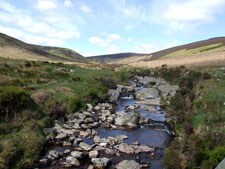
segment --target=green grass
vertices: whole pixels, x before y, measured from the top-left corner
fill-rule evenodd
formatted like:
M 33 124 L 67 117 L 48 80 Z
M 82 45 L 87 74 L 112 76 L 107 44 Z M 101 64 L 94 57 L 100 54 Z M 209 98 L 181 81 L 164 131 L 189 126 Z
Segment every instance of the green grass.
M 215 49 L 224 48 L 225 46 L 224 44 L 219 43 L 217 44 L 209 45 L 197 48 L 186 50 L 188 49 L 184 49 L 168 54 L 161 57 L 159 58 L 168 58 L 177 57 L 186 56 L 194 54 L 196 54 L 208 51 Z
M 31 96 L 33 102 L 22 109 L 15 115 L 12 115 L 8 121 L 4 120 L 4 112 L 0 110 L 0 169 L 23 168 L 27 168 L 31 167 L 33 162 L 39 157 L 39 154 L 45 143 L 45 138 L 43 134 L 43 128 L 53 125 L 54 119 L 72 111 L 77 111 L 81 108 L 85 107 L 87 102 L 95 104 L 99 101 L 104 101 L 107 97 L 108 86 L 101 79 L 110 79 L 109 84 L 114 81 L 121 83 L 120 75 L 110 70 L 105 70 L 87 69 L 76 66 L 44 62 L 37 62 L 13 60 L 5 59 L 0 57 L 0 77 L 4 77 L 4 80 L 0 79 L 0 85 L 7 86 L 10 82 L 10 85 L 25 89 Z M 78 97 L 82 104 L 79 104 L 71 109 L 71 104 L 76 103 L 71 101 Z M 57 68 L 64 68 L 70 70 L 75 70 L 75 73 L 59 71 L 56 71 Z M 56 107 L 55 111 L 51 111 L 51 107 Z
M 197 168 L 210 169 L 215 168 L 222 159 L 225 158 L 225 149 L 221 148 L 225 146 L 224 140 L 225 138 L 225 130 L 224 126 L 225 122 L 225 77 L 224 75 L 225 71 L 219 66 L 214 66 L 210 67 L 191 68 L 191 72 L 199 72 L 197 73 L 190 73 L 186 75 L 182 73 L 171 81 L 179 82 L 181 90 L 172 100 L 170 107 L 167 112 L 170 118 L 175 120 L 169 124 L 173 124 L 174 130 L 176 137 L 172 142 L 170 147 L 166 150 L 164 162 L 165 162 L 165 168 L 169 169 L 176 168 L 181 168 L 185 166 L 192 169 Z M 163 75 L 172 75 L 170 70 L 164 70 L 170 72 L 166 74 L 161 71 Z M 177 156 L 173 156 L 172 154 L 178 154 Z M 179 80 L 183 78 L 183 82 Z M 192 97 L 194 93 L 195 97 Z M 194 100 L 190 100 L 191 97 Z

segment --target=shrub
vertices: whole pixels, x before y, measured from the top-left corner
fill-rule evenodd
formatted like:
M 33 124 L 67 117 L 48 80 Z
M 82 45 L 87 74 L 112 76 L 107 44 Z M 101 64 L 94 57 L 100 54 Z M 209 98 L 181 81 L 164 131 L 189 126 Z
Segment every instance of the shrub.
M 101 85 L 102 85 L 109 89 L 116 89 L 117 87 L 117 82 L 115 80 L 102 77 L 98 78 L 96 78 L 97 81 L 101 83 Z
M 11 116 L 14 112 L 14 117 L 18 111 L 19 112 L 22 108 L 23 109 L 29 104 L 30 100 L 30 94 L 25 90 L 19 87 L 11 86 L 7 86 L 3 87 L 0 87 L 0 115 L 4 116 L 5 115 L 7 121 L 10 114 Z
M 209 153 L 209 160 L 213 162 L 214 166 L 218 165 L 220 161 L 222 161 L 225 157 L 225 147 L 216 147 L 214 150 Z
M 80 77 L 73 77 L 72 80 L 76 82 L 77 82 L 81 81 Z
M 27 67 L 31 67 L 31 62 L 29 61 L 25 61 L 24 65 Z
M 65 106 L 64 106 L 57 101 L 50 103 L 48 107 L 49 107 L 50 111 L 50 115 L 52 119 L 58 119 L 59 117 L 63 117 L 65 114 L 66 110 Z
M 72 98 L 71 99 L 69 105 L 69 110 L 71 113 L 75 113 L 75 112 L 80 110 L 80 109 L 84 107 L 84 104 L 82 100 L 80 100 L 82 99 L 78 97 L 74 97 Z

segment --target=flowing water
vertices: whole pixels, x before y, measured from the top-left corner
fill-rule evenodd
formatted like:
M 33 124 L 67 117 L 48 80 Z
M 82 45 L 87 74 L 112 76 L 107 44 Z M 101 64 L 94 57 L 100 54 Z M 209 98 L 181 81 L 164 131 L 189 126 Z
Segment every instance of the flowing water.
M 142 108 L 146 106 L 141 104 L 140 108 L 136 109 L 142 116 L 146 117 L 150 120 L 149 124 L 144 125 L 137 127 L 139 128 L 131 129 L 126 128 L 113 130 L 106 128 L 101 127 L 97 128 L 99 133 L 98 135 L 102 138 L 106 138 L 109 136 L 115 137 L 117 135 L 124 135 L 128 136 L 128 139 L 123 141 L 126 143 L 132 143 L 137 141 L 141 144 L 152 146 L 156 149 L 155 156 L 153 157 L 148 153 L 142 153 L 130 155 L 125 154 L 120 152 L 121 156 L 113 156 L 102 154 L 100 154 L 100 157 L 106 157 L 112 160 L 112 164 L 110 168 L 114 168 L 116 164 L 124 160 L 129 160 L 133 159 L 140 163 L 150 164 L 147 168 L 154 169 L 164 169 L 163 160 L 164 149 L 168 147 L 171 137 L 170 133 L 165 123 L 166 119 L 166 113 L 161 110 L 160 107 L 155 107 L 162 112 L 161 113 L 157 113 L 153 111 L 147 111 Z M 124 111 L 127 105 L 134 105 L 136 101 L 133 96 L 134 93 L 131 93 L 122 97 L 117 101 L 117 111 Z M 51 146 L 53 147 L 48 147 L 48 150 L 45 155 L 48 155 L 49 150 L 54 150 L 62 152 L 66 149 L 74 149 L 71 147 Z M 81 167 L 73 167 L 71 168 L 86 169 L 91 164 L 90 159 L 86 159 L 83 163 Z M 50 166 L 45 169 L 52 169 L 63 168 L 59 165 L 59 161 L 54 161 Z M 87 139 L 82 140 L 87 143 L 93 144 L 93 139 Z

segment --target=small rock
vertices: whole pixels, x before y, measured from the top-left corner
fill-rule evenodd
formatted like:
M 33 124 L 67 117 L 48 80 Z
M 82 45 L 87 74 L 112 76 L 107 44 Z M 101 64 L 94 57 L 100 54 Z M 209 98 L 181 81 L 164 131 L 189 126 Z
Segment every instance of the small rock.
M 66 157 L 66 162 L 72 165 L 73 166 L 78 166 L 76 167 L 80 166 L 80 162 L 75 158 L 71 156 L 67 156 L 69 157 Z
M 83 142 L 82 141 L 79 145 L 80 147 L 87 151 L 90 151 L 92 149 L 92 145 L 91 147 L 90 145 Z
M 125 160 L 121 162 L 117 165 L 117 167 L 115 168 L 120 169 L 140 169 L 140 167 L 138 163 L 136 161 L 132 160 Z
M 94 158 L 91 160 L 94 165 L 98 168 L 101 169 L 105 168 L 109 165 L 110 161 L 109 159 L 104 157 L 105 158 Z
M 61 133 L 57 135 L 56 138 L 56 139 L 61 140 L 62 140 L 66 139 L 67 135 L 66 133 Z
M 89 152 L 89 157 L 92 158 L 97 158 L 99 154 L 98 151 L 94 150 L 93 150 Z
M 76 151 L 72 151 L 71 153 L 71 157 L 72 156 L 77 159 L 81 159 L 85 156 L 83 152 Z
M 101 138 L 98 136 L 94 136 L 93 140 L 95 144 L 96 143 L 100 143 L 101 142 Z

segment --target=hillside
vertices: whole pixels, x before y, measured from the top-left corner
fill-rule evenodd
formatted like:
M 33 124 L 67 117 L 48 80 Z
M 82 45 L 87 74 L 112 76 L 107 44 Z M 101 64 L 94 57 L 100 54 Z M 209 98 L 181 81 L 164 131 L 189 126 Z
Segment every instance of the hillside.
M 113 62 L 113 61 L 125 58 L 138 57 L 144 56 L 147 54 L 133 53 L 119 53 L 117 54 L 112 54 L 104 55 L 94 56 L 90 56 L 89 59 L 92 60 L 99 62 L 105 63 L 109 62 Z
M 214 63 L 217 62 L 224 61 L 225 59 L 225 54 L 224 50 L 225 44 L 225 37 L 217 37 L 219 38 L 214 38 L 191 43 L 171 48 L 159 51 L 154 53 L 148 54 L 137 54 L 129 55 L 125 53 L 123 54 L 118 54 L 98 56 L 90 57 L 90 59 L 101 62 L 116 64 L 126 64 L 136 66 L 149 66 L 153 67 L 157 66 L 161 66 L 162 64 L 166 64 L 170 65 L 172 62 L 172 66 L 176 66 L 182 64 L 180 63 L 184 64 L 193 65 L 197 61 L 202 64 L 209 61 Z
M 55 47 L 43 46 L 34 45 L 26 43 L 14 38 L 4 34 L 0 33 L 0 56 L 2 57 L 16 59 L 38 60 L 55 61 L 60 61 L 83 62 L 87 62 L 87 60 L 83 56 L 76 52 L 69 49 Z

